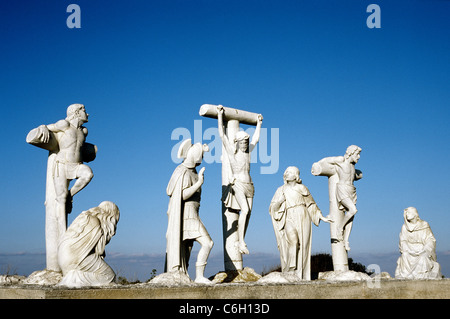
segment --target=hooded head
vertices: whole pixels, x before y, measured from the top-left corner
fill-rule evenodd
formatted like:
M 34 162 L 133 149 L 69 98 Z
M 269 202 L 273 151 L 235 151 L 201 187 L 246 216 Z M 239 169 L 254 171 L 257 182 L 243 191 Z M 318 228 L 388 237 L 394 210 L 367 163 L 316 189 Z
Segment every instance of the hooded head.
M 404 210 L 404 215 L 403 213 L 404 219 L 404 224 L 407 230 L 411 232 L 414 231 L 423 229 L 429 227 L 427 222 L 424 221 L 420 219 L 417 209 L 413 207 L 409 207 L 405 209 Z
M 103 232 L 103 236 L 105 240 L 106 245 L 114 235 L 116 231 L 116 227 L 120 217 L 120 213 L 119 209 L 116 204 L 110 201 L 103 201 L 96 207 L 92 208 L 82 213 L 98 218 L 100 222 L 100 226 Z

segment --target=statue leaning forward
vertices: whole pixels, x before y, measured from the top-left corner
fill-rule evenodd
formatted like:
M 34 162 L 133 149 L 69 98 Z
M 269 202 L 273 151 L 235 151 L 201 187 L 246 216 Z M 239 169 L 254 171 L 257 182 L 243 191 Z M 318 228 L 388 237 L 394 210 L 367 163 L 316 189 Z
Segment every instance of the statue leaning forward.
M 59 285 L 71 287 L 96 286 L 102 286 L 111 283 L 115 278 L 115 273 L 108 264 L 104 261 L 105 253 L 105 247 L 116 233 L 116 226 L 120 216 L 119 208 L 112 202 L 104 201 L 98 206 L 83 212 L 74 220 L 65 233 L 62 238 L 58 248 L 58 261 L 63 273 L 63 277 Z

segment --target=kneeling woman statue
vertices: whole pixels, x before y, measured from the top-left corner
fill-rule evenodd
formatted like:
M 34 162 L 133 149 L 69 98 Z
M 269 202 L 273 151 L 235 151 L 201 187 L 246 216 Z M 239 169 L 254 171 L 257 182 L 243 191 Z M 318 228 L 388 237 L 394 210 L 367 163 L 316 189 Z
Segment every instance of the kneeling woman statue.
M 102 286 L 111 283 L 115 278 L 115 273 L 108 264 L 104 261 L 105 253 L 105 247 L 116 232 L 116 226 L 120 216 L 119 208 L 113 203 L 109 201 L 104 201 L 98 206 L 83 212 L 74 220 L 63 236 L 58 248 L 58 261 L 63 273 L 63 278 L 58 285 L 62 285 L 70 287 L 97 286 Z
M 436 241 L 434 236 L 428 223 L 420 219 L 416 208 L 409 207 L 404 210 L 404 224 L 401 229 L 399 247 L 401 255 L 397 262 L 397 267 L 395 273 L 395 278 L 404 279 L 441 279 L 440 265 L 437 263 L 435 250 L 436 246 Z

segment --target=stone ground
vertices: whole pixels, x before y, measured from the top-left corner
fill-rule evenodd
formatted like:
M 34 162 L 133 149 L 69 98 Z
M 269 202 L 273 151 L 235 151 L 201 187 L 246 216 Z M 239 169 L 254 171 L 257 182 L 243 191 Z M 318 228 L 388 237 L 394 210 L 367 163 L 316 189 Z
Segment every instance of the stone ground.
M 291 274 L 273 273 L 261 277 L 250 268 L 239 274 L 225 275 L 221 273 L 216 275 L 212 284 L 197 284 L 183 279 L 178 282 L 165 281 L 167 276 L 162 277 L 158 280 L 153 280 L 148 283 L 141 283 L 129 285 L 112 284 L 105 287 L 71 288 L 60 286 L 43 284 L 39 281 L 44 276 L 42 270 L 30 277 L 11 276 L 0 276 L 0 299 L 235 299 L 245 300 L 254 299 L 418 299 L 450 299 L 450 279 L 430 280 L 403 280 L 393 279 L 386 276 L 370 277 L 361 273 L 322 273 L 319 280 L 307 281 L 301 280 Z M 228 277 L 238 278 L 237 282 L 224 280 Z M 57 281 L 57 275 L 50 273 L 50 278 Z M 250 278 L 250 282 L 244 282 L 246 278 Z

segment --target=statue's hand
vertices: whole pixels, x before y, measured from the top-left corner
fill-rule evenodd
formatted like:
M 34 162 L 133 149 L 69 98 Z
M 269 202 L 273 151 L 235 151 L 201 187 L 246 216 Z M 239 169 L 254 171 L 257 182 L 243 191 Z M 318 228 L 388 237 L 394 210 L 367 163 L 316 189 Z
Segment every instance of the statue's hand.
M 222 105 L 218 105 L 217 107 L 217 111 L 218 115 L 222 115 L 224 113 L 224 109 Z
M 44 143 L 48 143 L 50 139 L 50 133 L 48 129 L 45 125 L 41 125 L 39 128 L 40 134 L 41 134 L 41 138 Z
M 205 167 L 202 167 L 199 172 L 198 175 L 198 179 L 201 184 L 203 184 L 204 180 L 204 175 Z
M 329 223 L 333 223 L 335 221 L 329 217 L 329 214 L 328 216 L 320 218 L 322 221 Z
M 262 123 L 263 119 L 263 118 L 262 114 L 258 114 L 257 119 L 259 123 Z

